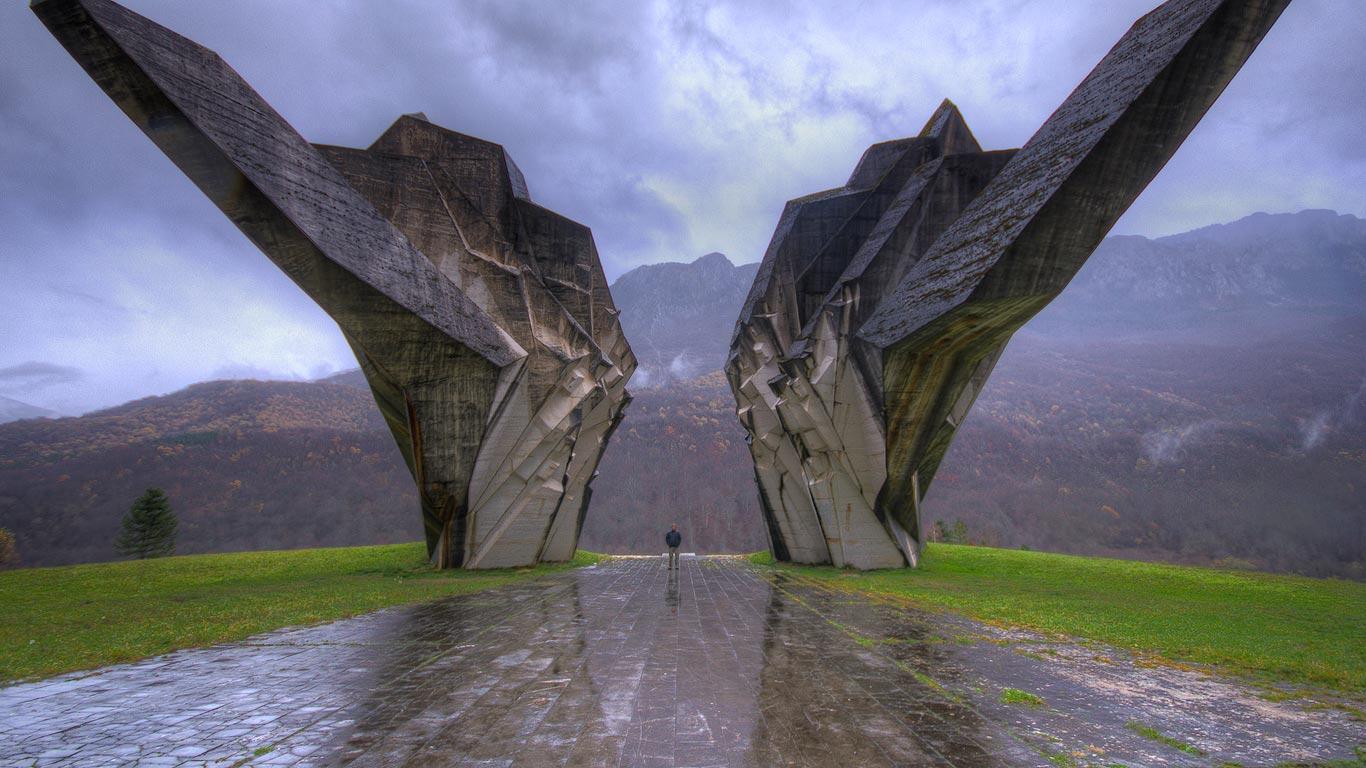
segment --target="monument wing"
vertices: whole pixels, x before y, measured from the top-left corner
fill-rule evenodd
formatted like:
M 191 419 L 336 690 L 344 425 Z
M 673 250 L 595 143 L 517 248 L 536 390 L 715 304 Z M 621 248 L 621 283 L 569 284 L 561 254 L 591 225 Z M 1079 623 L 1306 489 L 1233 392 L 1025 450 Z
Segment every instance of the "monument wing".
M 600 454 L 629 399 L 624 385 L 635 367 L 588 228 L 534 204 L 520 170 L 501 146 L 436 126 L 421 115 L 403 116 L 367 150 L 310 145 L 215 53 L 107 0 L 37 0 L 33 11 L 107 94 L 248 237 L 335 320 L 353 350 L 418 487 L 429 554 L 438 566 L 501 567 L 572 558 Z
M 870 568 L 916 563 L 921 543 L 919 505 L 949 445 L 1011 336 L 1065 287 L 1110 228 L 1180 146 L 1284 10 L 1290 0 L 1171 0 L 1138 21 L 1019 151 L 983 152 L 952 103 L 941 105 L 919 136 L 871 146 L 843 188 L 792 201 L 785 210 L 739 320 L 726 366 L 741 420 L 750 433 L 760 497 L 775 555 L 782 559 Z

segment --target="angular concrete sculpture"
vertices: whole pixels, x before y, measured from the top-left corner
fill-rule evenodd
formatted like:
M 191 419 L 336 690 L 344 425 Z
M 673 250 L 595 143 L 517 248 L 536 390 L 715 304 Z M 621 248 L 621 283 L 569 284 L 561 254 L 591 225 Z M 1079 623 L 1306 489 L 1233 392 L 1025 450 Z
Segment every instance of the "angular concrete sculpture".
M 621 329 L 589 229 L 532 203 L 521 173 L 501 146 L 436 127 L 419 114 L 401 117 L 366 150 L 310 145 L 214 53 L 107 0 L 36 0 L 32 9 L 84 69 L 171 160 L 278 266 L 335 319 L 351 346 L 418 485 L 429 555 L 439 567 L 489 568 L 568 560 L 574 553 L 598 459 L 629 398 L 624 387 L 636 364 Z
M 844 187 L 793 200 L 786 206 L 739 318 L 726 368 L 750 445 L 773 554 L 781 560 L 869 569 L 917 564 L 920 548 L 919 505 L 950 442 L 1013 333 L 1061 292 L 1115 222 L 1180 146 L 1288 4 L 1289 0 L 1171 0 L 1138 21 L 1020 151 L 983 152 L 954 106 L 946 100 L 917 137 L 871 146 Z

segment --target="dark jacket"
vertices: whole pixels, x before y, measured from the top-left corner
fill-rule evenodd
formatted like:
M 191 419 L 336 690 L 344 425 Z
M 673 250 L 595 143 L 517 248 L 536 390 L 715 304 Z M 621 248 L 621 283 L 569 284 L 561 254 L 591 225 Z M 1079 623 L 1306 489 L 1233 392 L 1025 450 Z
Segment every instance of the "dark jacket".
M 680 546 L 682 538 L 681 534 L 677 530 L 672 530 L 666 533 L 665 540 L 668 547 L 673 548 Z

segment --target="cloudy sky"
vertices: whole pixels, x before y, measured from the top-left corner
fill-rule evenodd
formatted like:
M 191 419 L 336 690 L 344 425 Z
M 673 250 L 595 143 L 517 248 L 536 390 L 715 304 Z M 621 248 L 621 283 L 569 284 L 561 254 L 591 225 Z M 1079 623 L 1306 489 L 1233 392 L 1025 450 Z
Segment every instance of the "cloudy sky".
M 985 147 L 1020 146 L 1152 0 L 865 0 L 855 3 L 628 1 L 563 3 L 507 0 L 360 2 L 126 0 L 129 7 L 218 51 L 309 140 L 364 147 L 400 113 L 422 110 L 438 124 L 503 143 L 516 158 L 537 201 L 591 226 L 612 279 L 636 265 L 723 251 L 738 263 L 759 258 L 785 199 L 841 184 L 867 144 L 915 133 L 942 97 L 955 99 Z M 105 97 L 20 2 L 0 7 L 0 395 L 75 414 L 217 377 L 310 378 L 355 365 L 332 323 L 261 255 Z M 1260 212 L 1329 208 L 1366 217 L 1366 7 L 1358 0 L 1296 0 L 1191 138 L 1115 229 L 1115 233 L 1162 235 Z

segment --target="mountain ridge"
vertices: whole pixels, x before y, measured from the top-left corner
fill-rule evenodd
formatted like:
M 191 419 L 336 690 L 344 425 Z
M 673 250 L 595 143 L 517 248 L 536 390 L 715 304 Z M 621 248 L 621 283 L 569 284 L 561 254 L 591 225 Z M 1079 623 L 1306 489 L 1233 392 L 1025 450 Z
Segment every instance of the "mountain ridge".
M 757 263 L 735 265 L 723 253 L 711 252 L 691 262 L 669 262 L 640 266 L 620 276 L 611 286 L 614 301 L 621 312 L 621 322 L 641 365 L 631 385 L 636 388 L 655 387 L 689 379 L 722 367 L 739 306 L 757 271 Z

